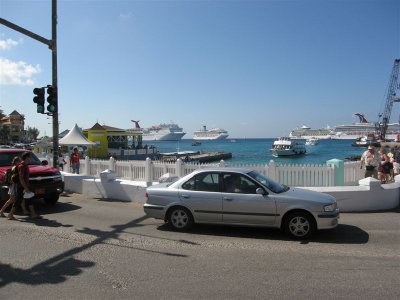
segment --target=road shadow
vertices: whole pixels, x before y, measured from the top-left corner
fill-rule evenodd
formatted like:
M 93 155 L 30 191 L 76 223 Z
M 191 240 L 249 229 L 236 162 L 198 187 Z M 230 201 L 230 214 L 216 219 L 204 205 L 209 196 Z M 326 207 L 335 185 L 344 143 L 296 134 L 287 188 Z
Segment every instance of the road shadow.
M 31 285 L 52 284 L 62 283 L 68 279 L 68 276 L 76 276 L 82 273 L 84 268 L 89 268 L 95 266 L 94 262 L 79 260 L 73 257 L 66 257 L 58 258 L 58 260 L 51 263 L 42 263 L 26 270 L 14 267 L 8 264 L 0 263 L 0 288 L 11 282 L 27 284 Z
M 93 198 L 96 200 L 102 202 L 116 202 L 125 203 L 129 203 L 132 201 L 127 200 L 123 200 L 108 198 Z
M 249 227 L 239 226 L 211 225 L 197 224 L 188 232 L 192 234 L 203 235 L 222 236 L 249 239 L 275 240 L 290 241 L 296 241 L 288 237 L 280 230 L 276 228 Z M 317 231 L 314 236 L 307 240 L 297 241 L 303 244 L 306 244 L 310 242 L 315 243 L 353 244 L 366 244 L 369 240 L 369 234 L 360 228 L 355 226 L 343 224 L 339 224 L 335 229 Z M 158 230 L 165 231 L 174 231 L 168 224 L 163 224 L 158 226 Z
M 143 251 L 157 255 L 163 255 L 184 258 L 189 256 L 177 253 L 156 251 L 142 247 L 133 247 L 126 245 L 114 243 L 113 239 L 119 240 L 120 234 L 133 227 L 142 226 L 140 223 L 148 217 L 144 216 L 123 224 L 114 225 L 112 230 L 108 231 L 104 231 L 87 228 L 77 231 L 95 236 L 93 240 L 78 247 L 76 247 L 54 256 L 35 265 L 28 269 L 23 269 L 15 267 L 11 265 L 0 262 L 0 289 L 12 283 L 18 283 L 30 285 L 53 284 L 58 284 L 68 280 L 68 276 L 77 276 L 82 273 L 84 268 L 90 268 L 95 266 L 95 262 L 89 261 L 77 260 L 74 256 L 87 250 L 97 245 L 106 243 L 114 246 L 128 248 L 136 250 Z M 50 220 L 43 219 L 34 221 L 37 226 L 41 222 L 53 222 Z
M 55 220 L 51 220 L 46 218 L 38 219 L 32 219 L 28 217 L 24 219 L 20 219 L 20 221 L 28 223 L 31 223 L 37 226 L 50 227 L 56 228 L 59 227 L 73 227 L 73 225 L 65 224 L 63 224 Z
M 56 204 L 52 205 L 48 205 L 43 202 L 45 201 L 40 201 L 42 202 L 37 202 L 35 206 L 40 214 L 52 214 L 70 212 L 76 210 L 81 209 L 81 206 L 76 205 L 71 202 L 57 202 Z
M 57 202 L 57 203 L 53 205 L 49 205 L 45 203 L 43 199 L 35 199 L 31 201 L 33 201 L 36 212 L 37 212 L 41 215 L 53 214 L 69 212 L 76 210 L 81 209 L 81 206 L 76 205 L 71 202 Z M 20 216 L 24 216 L 23 212 L 21 207 L 17 207 L 17 211 L 16 211 L 15 215 Z M 11 206 L 6 210 L 6 212 L 10 212 Z

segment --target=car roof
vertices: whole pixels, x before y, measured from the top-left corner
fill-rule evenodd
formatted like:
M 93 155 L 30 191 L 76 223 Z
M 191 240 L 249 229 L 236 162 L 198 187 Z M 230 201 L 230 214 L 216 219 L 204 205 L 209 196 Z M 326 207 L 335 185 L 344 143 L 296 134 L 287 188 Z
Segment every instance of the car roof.
M 246 174 L 254 170 L 240 168 L 228 167 L 222 167 L 224 168 L 218 167 L 211 167 L 209 168 L 204 168 L 196 170 L 192 173 L 212 172 L 225 172 L 223 173 L 229 172 Z

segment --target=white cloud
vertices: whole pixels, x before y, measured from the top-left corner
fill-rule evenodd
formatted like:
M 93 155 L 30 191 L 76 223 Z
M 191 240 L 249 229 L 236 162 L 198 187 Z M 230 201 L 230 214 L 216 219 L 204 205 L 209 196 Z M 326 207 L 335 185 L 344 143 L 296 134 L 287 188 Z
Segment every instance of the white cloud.
M 25 62 L 21 61 L 15 62 L 8 60 L 9 59 L 0 58 L 0 85 L 33 85 L 32 76 L 36 74 L 41 72 L 41 69 L 39 65 L 34 66 L 30 65 Z
M 18 44 L 22 43 L 22 40 L 16 41 L 9 38 L 7 39 L 0 39 L 0 50 L 9 50 L 13 47 L 18 45 Z
M 127 20 L 131 18 L 132 18 L 132 12 L 127 12 L 129 13 L 120 13 L 119 18 L 122 20 Z

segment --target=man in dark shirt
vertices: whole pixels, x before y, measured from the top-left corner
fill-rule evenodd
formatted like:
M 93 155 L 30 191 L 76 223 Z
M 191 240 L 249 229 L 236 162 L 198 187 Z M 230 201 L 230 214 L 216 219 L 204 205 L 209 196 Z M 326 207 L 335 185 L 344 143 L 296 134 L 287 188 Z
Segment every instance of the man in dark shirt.
M 12 217 L 15 212 L 17 207 L 21 204 L 23 199 L 25 199 L 25 204 L 28 208 L 32 219 L 41 219 L 42 217 L 36 213 L 32 199 L 34 197 L 34 193 L 30 191 L 29 182 L 29 169 L 28 165 L 31 158 L 30 152 L 25 152 L 22 156 L 22 162 L 18 166 L 18 174 L 19 180 L 17 185 L 16 196 L 16 201 L 15 201 L 8 217 L 14 218 Z

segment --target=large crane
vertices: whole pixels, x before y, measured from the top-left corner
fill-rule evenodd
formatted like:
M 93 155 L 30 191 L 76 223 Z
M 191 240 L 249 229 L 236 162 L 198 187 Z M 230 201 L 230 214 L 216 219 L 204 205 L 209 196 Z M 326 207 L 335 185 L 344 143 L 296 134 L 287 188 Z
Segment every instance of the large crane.
M 387 91 L 385 108 L 383 114 L 379 114 L 379 120 L 376 124 L 376 129 L 378 138 L 384 141 L 386 137 L 386 134 L 393 105 L 394 102 L 400 102 L 400 98 L 396 97 L 396 90 L 400 88 L 400 84 L 398 80 L 399 75 L 400 59 L 395 59 L 389 82 L 388 90 Z

